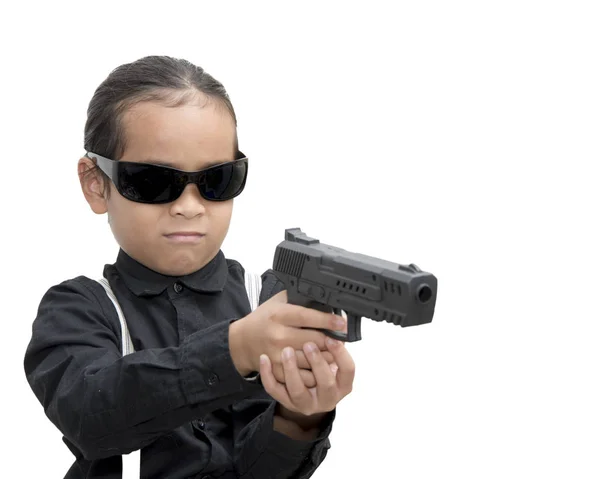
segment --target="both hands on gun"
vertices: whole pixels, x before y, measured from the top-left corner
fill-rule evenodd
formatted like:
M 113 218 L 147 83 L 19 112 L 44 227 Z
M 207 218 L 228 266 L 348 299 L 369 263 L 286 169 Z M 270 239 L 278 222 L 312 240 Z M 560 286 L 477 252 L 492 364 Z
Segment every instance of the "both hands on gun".
M 316 239 L 308 237 L 298 228 L 285 230 L 285 240 L 277 246 L 273 264 L 273 273 L 284 283 L 289 303 L 340 315 L 345 311 L 347 319 L 347 334 L 328 330 L 321 330 L 328 336 L 343 341 L 352 342 L 361 340 L 361 319 L 365 317 L 377 321 L 385 321 L 404 327 L 430 323 L 433 318 L 437 294 L 437 278 L 430 273 L 422 271 L 414 264 L 403 265 L 348 251 L 321 243 Z

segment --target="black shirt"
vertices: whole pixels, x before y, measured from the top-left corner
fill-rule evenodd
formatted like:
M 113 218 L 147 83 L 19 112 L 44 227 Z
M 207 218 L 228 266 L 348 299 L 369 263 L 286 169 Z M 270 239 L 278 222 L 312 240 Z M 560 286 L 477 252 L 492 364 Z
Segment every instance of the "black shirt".
M 309 478 L 326 456 L 335 411 L 329 414 L 318 437 L 313 441 L 298 441 L 273 430 L 273 417 L 276 403 L 259 384 L 249 382 L 237 372 L 230 356 L 228 334 L 230 323 L 251 313 L 244 282 L 244 269 L 237 261 L 226 259 L 221 251 L 201 270 L 183 277 L 165 276 L 149 269 L 120 250 L 115 264 L 105 266 L 104 273 L 121 307 L 128 324 L 135 353 L 123 356 L 121 349 L 121 331 L 117 311 L 98 281 L 80 275 L 50 288 L 41 300 L 24 363 L 27 379 L 49 418 L 64 435 L 63 440 L 75 456 L 75 461 L 64 478 L 121 478 L 121 455 L 141 449 L 141 478 L 253 478 Z M 284 288 L 269 269 L 262 277 L 261 303 Z

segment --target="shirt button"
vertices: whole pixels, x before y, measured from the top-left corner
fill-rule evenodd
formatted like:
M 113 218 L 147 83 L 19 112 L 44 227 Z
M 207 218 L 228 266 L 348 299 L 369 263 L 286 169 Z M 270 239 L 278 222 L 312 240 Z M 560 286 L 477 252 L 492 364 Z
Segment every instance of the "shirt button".
M 216 374 L 212 374 L 209 378 L 208 380 L 208 384 L 211 386 L 215 385 L 218 381 L 218 378 Z
M 202 430 L 204 430 L 205 426 L 205 422 L 201 419 L 199 421 L 198 419 L 197 426 Z
M 176 282 L 173 287 L 176 293 L 181 293 L 183 291 L 183 287 L 180 282 Z

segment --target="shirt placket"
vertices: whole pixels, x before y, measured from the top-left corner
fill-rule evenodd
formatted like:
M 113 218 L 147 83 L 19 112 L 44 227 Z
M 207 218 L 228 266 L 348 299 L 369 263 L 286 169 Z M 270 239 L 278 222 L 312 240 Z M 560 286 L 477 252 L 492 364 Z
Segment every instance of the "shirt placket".
M 169 290 L 169 297 L 176 312 L 179 340 L 179 345 L 182 344 L 186 336 L 195 332 L 201 329 L 202 320 L 203 316 L 192 296 L 194 293 L 187 288 L 181 282 L 176 281 Z M 193 425 L 199 430 L 204 431 L 205 427 L 205 423 L 204 418 L 199 418 L 192 421 Z

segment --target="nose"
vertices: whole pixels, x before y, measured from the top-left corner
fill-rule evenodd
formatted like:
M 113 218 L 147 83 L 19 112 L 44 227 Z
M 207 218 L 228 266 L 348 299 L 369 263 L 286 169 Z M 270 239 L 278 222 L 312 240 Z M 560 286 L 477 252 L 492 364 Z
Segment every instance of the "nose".
M 189 183 L 184 189 L 181 195 L 171 205 L 171 213 L 174 215 L 181 215 L 187 218 L 191 218 L 206 213 L 205 201 L 200 194 L 197 185 Z

